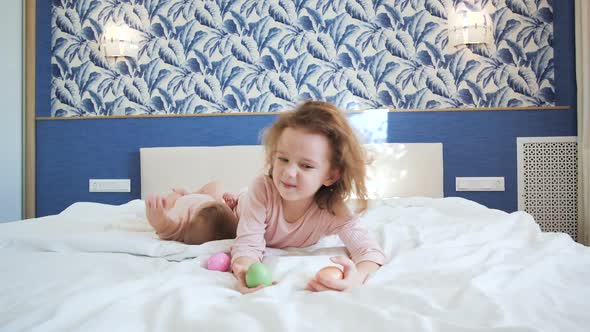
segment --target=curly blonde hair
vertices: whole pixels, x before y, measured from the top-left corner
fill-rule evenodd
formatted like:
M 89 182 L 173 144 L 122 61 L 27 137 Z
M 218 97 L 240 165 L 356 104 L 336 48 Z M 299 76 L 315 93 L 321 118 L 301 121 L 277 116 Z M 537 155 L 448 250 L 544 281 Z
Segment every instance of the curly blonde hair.
M 263 143 L 265 147 L 266 163 L 269 170 L 268 174 L 272 179 L 273 163 L 279 139 L 285 128 L 302 129 L 315 133 L 322 134 L 328 139 L 332 150 L 331 168 L 340 172 L 340 179 L 329 187 L 323 186 L 315 193 L 314 200 L 321 209 L 328 209 L 333 215 L 337 207 L 342 206 L 345 200 L 349 199 L 353 191 L 356 195 L 357 213 L 363 213 L 367 208 L 367 191 L 365 182 L 366 170 L 366 158 L 364 148 L 357 138 L 345 115 L 335 106 L 328 102 L 316 101 L 307 101 L 293 111 L 282 113 L 272 126 L 266 129 L 263 138 Z

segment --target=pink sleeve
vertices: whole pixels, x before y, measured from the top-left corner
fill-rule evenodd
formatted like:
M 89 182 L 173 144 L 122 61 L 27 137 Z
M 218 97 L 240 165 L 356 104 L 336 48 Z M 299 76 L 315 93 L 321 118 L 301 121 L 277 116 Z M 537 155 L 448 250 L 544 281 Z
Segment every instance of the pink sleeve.
M 263 256 L 266 244 L 265 238 L 267 202 L 270 198 L 266 187 L 264 175 L 256 178 L 248 189 L 247 193 L 240 197 L 239 204 L 239 220 L 236 238 L 231 248 L 231 252 L 232 262 L 239 257 L 245 256 L 260 261 Z
M 352 260 L 356 263 L 364 261 L 372 261 L 380 265 L 384 264 L 386 259 L 385 254 L 374 239 L 370 235 L 367 230 L 358 224 L 358 219 L 355 219 L 342 226 L 337 232 L 338 235 L 350 253 Z

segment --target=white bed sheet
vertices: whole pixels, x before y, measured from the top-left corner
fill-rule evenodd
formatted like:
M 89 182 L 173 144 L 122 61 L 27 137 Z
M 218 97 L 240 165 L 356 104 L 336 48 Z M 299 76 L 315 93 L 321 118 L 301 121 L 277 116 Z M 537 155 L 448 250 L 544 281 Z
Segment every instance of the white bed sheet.
M 230 248 L 231 240 L 219 241 L 197 246 L 158 240 L 143 218 L 143 202 L 138 200 L 119 206 L 90 203 L 76 203 L 59 215 L 0 225 L 0 331 L 313 331 L 589 331 L 590 325 L 587 304 L 590 297 L 590 249 L 574 242 L 565 234 L 542 233 L 530 215 L 520 212 L 508 214 L 459 198 L 407 198 L 378 201 L 362 219 L 391 258 L 364 286 L 340 293 L 335 292 L 311 293 L 302 289 L 318 269 L 328 264 L 330 256 L 345 253 L 337 237 L 329 237 L 312 247 L 303 249 L 269 250 L 265 263 L 272 269 L 277 285 L 249 295 L 242 295 L 233 289 L 236 281 L 231 274 L 209 271 L 202 267 L 209 254 Z

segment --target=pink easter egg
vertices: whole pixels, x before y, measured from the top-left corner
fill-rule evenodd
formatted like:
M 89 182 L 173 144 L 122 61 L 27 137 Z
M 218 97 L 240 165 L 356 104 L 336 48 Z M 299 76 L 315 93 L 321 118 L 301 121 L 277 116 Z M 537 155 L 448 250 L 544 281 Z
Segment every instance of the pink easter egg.
M 221 252 L 213 255 L 208 259 L 207 264 L 207 269 L 217 271 L 225 272 L 229 271 L 230 267 L 230 264 L 231 260 L 229 255 L 223 252 Z

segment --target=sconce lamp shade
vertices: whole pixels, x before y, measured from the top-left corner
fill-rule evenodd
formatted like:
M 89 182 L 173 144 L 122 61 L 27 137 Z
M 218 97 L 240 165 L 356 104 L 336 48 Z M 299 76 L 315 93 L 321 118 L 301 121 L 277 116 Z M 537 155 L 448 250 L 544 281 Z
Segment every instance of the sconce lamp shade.
M 132 57 L 136 58 L 138 54 L 139 48 L 140 32 L 125 26 L 110 25 L 106 27 L 102 42 L 102 47 L 104 50 L 105 56 L 110 57 L 118 57 L 122 56 L 127 57 Z
M 478 12 L 462 11 L 457 13 L 453 13 L 449 17 L 449 42 L 452 46 L 456 46 L 468 44 L 493 44 L 493 30 L 491 17 L 484 12 Z

